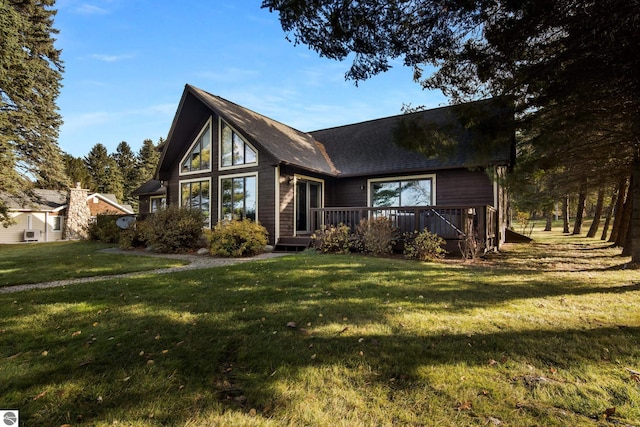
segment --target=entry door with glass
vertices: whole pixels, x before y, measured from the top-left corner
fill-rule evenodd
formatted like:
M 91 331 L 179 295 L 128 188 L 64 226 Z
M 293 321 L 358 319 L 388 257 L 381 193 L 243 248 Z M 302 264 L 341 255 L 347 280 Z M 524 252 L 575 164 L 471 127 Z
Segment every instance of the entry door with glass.
M 322 184 L 321 182 L 298 179 L 296 182 L 296 234 L 310 234 L 315 230 L 312 230 L 312 218 L 310 208 L 321 208 L 322 192 Z

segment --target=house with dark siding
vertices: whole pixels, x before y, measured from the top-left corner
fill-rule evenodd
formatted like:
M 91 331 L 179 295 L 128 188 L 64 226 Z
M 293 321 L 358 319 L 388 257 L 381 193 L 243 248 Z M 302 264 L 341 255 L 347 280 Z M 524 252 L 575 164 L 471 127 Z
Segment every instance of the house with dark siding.
M 508 218 L 508 196 L 499 182 L 514 162 L 512 122 L 512 110 L 490 100 L 422 111 L 310 132 L 303 132 L 227 100 L 186 84 L 162 151 L 155 179 L 136 190 L 140 203 L 140 214 L 152 212 L 166 205 L 178 205 L 201 209 L 205 212 L 207 228 L 222 220 L 248 218 L 259 222 L 268 230 L 270 243 L 284 250 L 294 248 L 321 226 L 342 223 L 354 227 L 362 219 L 384 216 L 402 231 L 429 229 L 453 243 L 473 235 L 489 250 L 497 248 L 504 239 Z M 440 153 L 423 149 L 434 145 L 434 141 L 448 148 Z

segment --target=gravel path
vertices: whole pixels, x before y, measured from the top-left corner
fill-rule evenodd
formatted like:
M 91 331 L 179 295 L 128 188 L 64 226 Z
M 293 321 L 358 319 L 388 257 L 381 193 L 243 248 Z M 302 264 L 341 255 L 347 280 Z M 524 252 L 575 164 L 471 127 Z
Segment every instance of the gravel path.
M 43 289 L 64 286 L 74 284 L 94 282 L 109 279 L 115 279 L 131 277 L 147 274 L 164 274 L 179 271 L 190 270 L 237 264 L 259 260 L 273 258 L 292 254 L 290 253 L 264 253 L 254 257 L 248 258 L 216 258 L 205 255 L 159 254 L 146 252 L 128 251 L 113 248 L 102 250 L 105 252 L 123 254 L 134 256 L 152 256 L 173 259 L 180 259 L 189 261 L 189 264 L 177 267 L 165 268 L 128 273 L 63 280 L 31 284 L 8 286 L 0 288 L 0 294 L 12 293 L 35 289 Z

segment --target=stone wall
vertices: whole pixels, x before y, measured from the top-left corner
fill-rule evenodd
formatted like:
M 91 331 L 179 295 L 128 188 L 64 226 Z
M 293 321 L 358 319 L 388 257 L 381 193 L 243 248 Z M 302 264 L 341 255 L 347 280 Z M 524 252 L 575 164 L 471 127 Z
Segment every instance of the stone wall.
M 63 235 L 63 239 L 70 240 L 86 239 L 88 236 L 88 229 L 91 217 L 89 208 L 87 204 L 88 191 L 81 188 L 79 182 L 75 188 L 70 188 L 68 192 L 67 205 L 67 210 Z

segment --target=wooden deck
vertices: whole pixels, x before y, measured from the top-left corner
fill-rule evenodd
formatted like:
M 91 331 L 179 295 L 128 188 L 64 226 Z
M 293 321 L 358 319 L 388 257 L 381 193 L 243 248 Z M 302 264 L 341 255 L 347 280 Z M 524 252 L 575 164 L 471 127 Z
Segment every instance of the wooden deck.
M 352 233 L 362 219 L 388 218 L 396 229 L 402 233 L 427 230 L 445 239 L 449 248 L 457 247 L 458 243 L 471 237 L 484 247 L 485 252 L 497 249 L 497 217 L 496 210 L 491 206 L 430 206 L 426 207 L 336 207 L 311 209 L 312 223 L 312 229 L 316 230 L 324 226 L 343 224 L 351 228 Z

